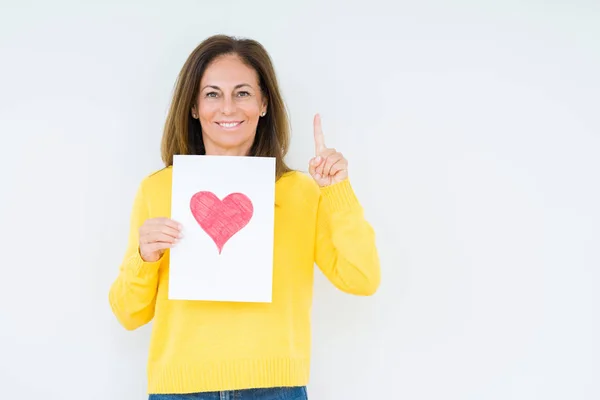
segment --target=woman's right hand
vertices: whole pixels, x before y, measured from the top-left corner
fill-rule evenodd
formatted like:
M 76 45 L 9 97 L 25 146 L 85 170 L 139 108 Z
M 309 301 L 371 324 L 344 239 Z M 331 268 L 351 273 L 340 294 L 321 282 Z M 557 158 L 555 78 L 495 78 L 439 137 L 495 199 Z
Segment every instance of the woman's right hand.
M 145 262 L 153 262 L 158 261 L 166 249 L 173 247 L 178 241 L 182 237 L 180 224 L 168 218 L 153 218 L 145 221 L 139 230 L 139 247 L 140 255 Z

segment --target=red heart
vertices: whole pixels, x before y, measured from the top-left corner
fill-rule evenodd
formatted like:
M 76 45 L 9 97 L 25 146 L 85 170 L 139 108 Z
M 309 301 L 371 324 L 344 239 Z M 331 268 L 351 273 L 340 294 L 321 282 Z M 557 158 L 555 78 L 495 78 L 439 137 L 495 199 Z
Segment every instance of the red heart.
M 224 244 L 234 235 L 247 225 L 253 214 L 253 206 L 251 200 L 245 195 L 241 193 L 232 193 L 225 197 L 222 201 L 214 194 L 208 191 L 201 191 L 193 195 L 190 201 L 190 208 L 194 217 L 204 231 L 210 236 L 217 246 L 220 255 Z

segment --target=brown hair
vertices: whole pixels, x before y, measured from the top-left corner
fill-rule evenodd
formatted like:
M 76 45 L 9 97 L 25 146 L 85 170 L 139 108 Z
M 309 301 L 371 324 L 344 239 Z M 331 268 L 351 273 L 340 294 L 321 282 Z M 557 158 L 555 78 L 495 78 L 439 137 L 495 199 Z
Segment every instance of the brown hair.
M 290 131 L 288 114 L 280 90 L 272 62 L 267 52 L 261 44 L 251 39 L 244 39 L 223 35 L 214 35 L 201 42 L 191 53 L 181 69 L 176 82 L 172 101 L 165 123 L 161 147 L 161 155 L 166 167 L 172 166 L 174 154 L 205 154 L 201 125 L 198 120 L 192 118 L 191 110 L 198 93 L 200 81 L 207 66 L 218 56 L 235 53 L 245 63 L 257 72 L 260 87 L 270 110 L 264 117 L 259 119 L 255 138 L 249 156 L 276 157 L 276 180 L 291 170 L 283 161 L 288 150 L 290 139 Z

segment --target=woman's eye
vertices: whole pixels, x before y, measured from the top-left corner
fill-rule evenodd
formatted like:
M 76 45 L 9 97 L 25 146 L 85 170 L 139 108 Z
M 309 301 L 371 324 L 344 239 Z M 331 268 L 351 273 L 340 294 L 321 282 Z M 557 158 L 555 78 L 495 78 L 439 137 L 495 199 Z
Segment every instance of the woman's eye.
M 213 91 L 205 94 L 205 97 L 210 98 L 214 98 L 218 97 L 218 93 L 214 91 Z M 250 93 L 246 91 L 241 91 L 237 93 L 238 98 L 239 97 L 246 97 L 250 96 Z

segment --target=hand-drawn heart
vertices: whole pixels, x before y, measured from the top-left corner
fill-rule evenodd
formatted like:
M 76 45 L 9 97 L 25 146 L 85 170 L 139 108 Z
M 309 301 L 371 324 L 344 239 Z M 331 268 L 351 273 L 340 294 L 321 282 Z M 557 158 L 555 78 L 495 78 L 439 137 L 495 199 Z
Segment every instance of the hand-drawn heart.
M 253 205 L 250 199 L 245 195 L 241 193 L 232 193 L 225 197 L 222 201 L 214 194 L 208 191 L 200 191 L 192 196 L 190 203 L 190 208 L 194 217 L 201 227 L 211 238 L 216 244 L 220 254 L 226 242 L 234 235 L 247 225 L 252 217 L 253 213 Z

